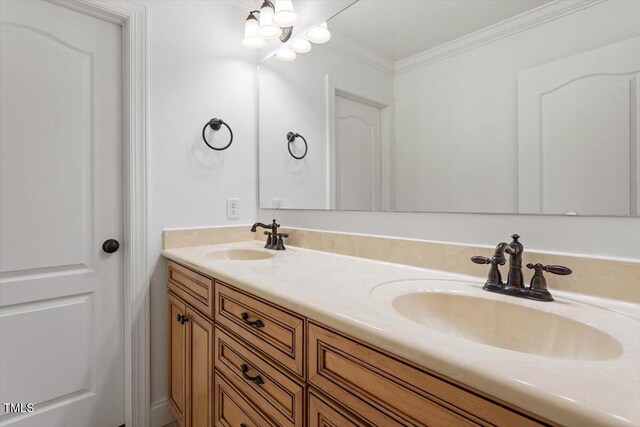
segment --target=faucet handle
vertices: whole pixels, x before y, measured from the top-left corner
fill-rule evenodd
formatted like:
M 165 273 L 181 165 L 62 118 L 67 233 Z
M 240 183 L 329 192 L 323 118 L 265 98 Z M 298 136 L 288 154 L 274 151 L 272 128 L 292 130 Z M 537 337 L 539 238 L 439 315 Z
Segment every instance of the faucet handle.
M 285 248 L 283 239 L 289 237 L 289 235 L 285 233 L 276 233 L 277 239 L 275 247 L 275 250 L 284 250 L 287 248 Z M 276 238 L 274 235 L 274 239 Z
M 543 267 L 544 271 L 558 275 L 568 275 L 572 274 L 572 270 L 567 267 L 559 265 L 548 265 Z
M 477 264 L 485 264 L 500 265 L 504 265 L 506 261 L 503 257 L 498 257 L 494 256 L 493 258 L 490 258 L 482 256 L 473 256 L 472 258 L 471 256 L 471 261 Z
M 499 270 L 499 265 L 505 264 L 494 257 L 490 258 L 482 256 L 471 256 L 471 261 L 477 264 L 489 264 L 491 265 L 485 286 L 503 286 L 502 278 L 501 274 Z
M 536 273 L 540 273 L 543 271 L 558 275 L 568 275 L 572 274 L 572 270 L 567 267 L 559 265 L 543 265 L 539 263 L 534 264 L 528 263 L 526 268 L 534 269 Z
M 566 267 L 558 265 L 543 265 L 539 263 L 534 264 L 528 263 L 526 267 L 535 271 L 530 283 L 529 290 L 537 296 L 537 299 L 544 301 L 553 301 L 553 298 L 547 288 L 546 280 L 543 274 L 543 270 L 553 274 L 562 275 L 568 275 L 572 273 L 572 270 Z
M 472 256 L 471 259 L 472 262 L 478 264 L 491 264 L 492 260 L 490 258 L 482 256 Z

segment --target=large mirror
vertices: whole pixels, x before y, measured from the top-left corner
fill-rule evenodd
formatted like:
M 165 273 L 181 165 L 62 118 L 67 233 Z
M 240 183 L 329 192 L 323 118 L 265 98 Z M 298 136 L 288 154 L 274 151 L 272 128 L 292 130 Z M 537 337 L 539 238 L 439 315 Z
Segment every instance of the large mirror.
M 581 215 L 639 216 L 640 202 L 640 2 L 632 0 L 421 0 L 359 0 L 327 22 L 332 38 L 287 63 L 271 56 L 259 65 L 259 128 L 260 204 L 261 208 Z

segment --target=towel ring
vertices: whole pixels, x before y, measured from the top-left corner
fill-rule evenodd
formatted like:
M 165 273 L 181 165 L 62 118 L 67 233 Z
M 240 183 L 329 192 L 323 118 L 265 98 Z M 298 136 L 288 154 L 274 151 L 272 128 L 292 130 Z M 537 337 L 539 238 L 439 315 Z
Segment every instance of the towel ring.
M 287 134 L 288 146 L 288 150 L 291 156 L 296 159 L 299 160 L 303 159 L 307 154 L 308 150 L 308 145 L 306 139 L 301 135 L 297 133 L 292 132 L 288 132 Z M 299 137 L 303 140 L 305 147 L 304 153 L 303 155 L 298 157 L 299 156 L 294 155 L 291 149 L 291 145 L 295 140 L 295 139 Z
M 206 145 L 210 148 L 217 151 L 222 151 L 227 149 L 232 144 L 233 140 L 233 132 L 229 126 L 221 119 L 216 118 L 212 118 L 210 121 L 205 124 L 202 130 L 202 137 Z M 220 129 L 223 124 L 228 130 L 230 134 L 230 139 L 227 145 L 223 147 L 219 148 L 214 147 L 207 141 L 205 133 L 208 125 L 212 130 L 216 131 L 220 130 Z

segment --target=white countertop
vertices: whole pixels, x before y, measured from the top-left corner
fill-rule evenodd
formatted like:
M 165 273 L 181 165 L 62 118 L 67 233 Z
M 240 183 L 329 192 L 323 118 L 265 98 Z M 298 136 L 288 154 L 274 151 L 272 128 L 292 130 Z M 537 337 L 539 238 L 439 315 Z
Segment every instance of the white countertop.
M 205 253 L 213 250 L 239 248 L 262 250 L 263 242 L 253 241 L 209 246 L 201 246 L 164 250 L 164 256 L 297 312 L 309 318 L 344 332 L 505 401 L 561 424 L 578 426 L 601 425 L 640 426 L 640 305 L 552 290 L 556 302 L 546 303 L 493 294 L 481 290 L 484 281 L 478 278 L 292 247 L 284 251 L 271 251 L 275 256 L 269 259 L 245 261 L 219 260 L 208 258 Z M 622 355 L 606 360 L 575 360 L 549 357 L 508 350 L 466 340 L 429 329 L 404 317 L 391 306 L 390 302 L 378 294 L 397 292 L 387 284 L 383 292 L 373 291 L 392 281 L 431 279 L 460 280 L 475 294 L 506 299 L 510 302 L 576 319 L 610 335 L 623 346 Z

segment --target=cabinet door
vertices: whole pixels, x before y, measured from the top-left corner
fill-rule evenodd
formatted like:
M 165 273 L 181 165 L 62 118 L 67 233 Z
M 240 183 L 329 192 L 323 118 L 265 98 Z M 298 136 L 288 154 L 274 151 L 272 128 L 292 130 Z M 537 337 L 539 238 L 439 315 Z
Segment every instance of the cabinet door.
M 186 316 L 186 307 L 184 303 L 171 294 L 168 294 L 168 339 L 169 393 L 168 398 L 170 406 L 179 424 L 183 427 L 187 425 L 187 393 L 186 378 L 187 366 L 186 350 L 187 326 L 180 321 Z
M 309 395 L 309 408 L 308 412 L 309 416 L 308 427 L 363 427 L 367 425 L 361 421 L 356 419 L 353 415 L 346 413 L 335 404 L 321 397 L 314 392 L 310 390 Z
M 210 427 L 213 415 L 213 347 L 214 331 L 213 324 L 190 307 L 188 305 L 186 311 L 188 321 L 186 322 L 187 330 L 187 379 L 188 391 L 187 396 L 189 403 L 189 426 L 196 427 Z

